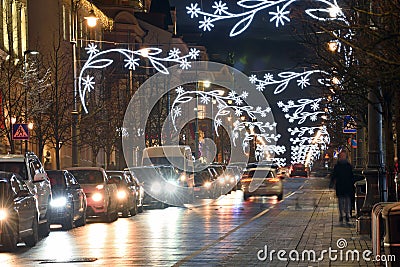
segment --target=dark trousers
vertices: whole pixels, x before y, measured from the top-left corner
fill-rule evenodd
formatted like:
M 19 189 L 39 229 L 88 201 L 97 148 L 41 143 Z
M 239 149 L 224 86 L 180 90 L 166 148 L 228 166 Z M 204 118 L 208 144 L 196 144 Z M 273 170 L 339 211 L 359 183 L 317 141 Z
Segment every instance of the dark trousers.
M 349 221 L 350 216 L 351 218 L 350 212 L 351 214 L 351 197 L 349 196 L 338 196 L 339 215 L 339 216 L 340 221 L 343 221 L 343 218 L 346 218 L 346 221 Z

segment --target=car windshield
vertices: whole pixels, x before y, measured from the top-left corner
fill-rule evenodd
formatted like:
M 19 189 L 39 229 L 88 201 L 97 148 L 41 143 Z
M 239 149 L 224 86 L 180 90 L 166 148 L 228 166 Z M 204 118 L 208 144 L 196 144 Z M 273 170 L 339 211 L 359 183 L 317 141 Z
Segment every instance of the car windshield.
M 109 178 L 108 177 L 109 183 L 117 184 L 115 185 L 119 186 L 123 186 L 121 185 L 126 184 L 126 182 L 123 176 L 123 174 L 108 174 Z
M 194 176 L 194 180 L 196 185 L 202 184 L 207 181 L 210 181 L 211 179 L 210 175 L 207 170 L 201 170 L 203 171 L 196 172 Z
M 80 184 L 102 184 L 104 181 L 103 175 L 102 175 L 101 171 L 95 170 L 71 170 L 69 171 L 73 174 Z
M 21 176 L 24 180 L 28 178 L 27 175 L 26 164 L 25 166 L 24 162 L 0 162 L 0 171 L 10 172 L 15 173 Z
M 49 178 L 51 185 L 52 189 L 59 188 L 66 188 L 66 186 L 63 172 L 61 171 L 46 171 L 47 174 Z
M 179 173 L 177 169 L 171 166 L 161 166 L 156 168 L 158 169 L 158 170 L 164 179 L 169 180 L 177 180 L 179 177 Z
M 296 164 L 298 165 L 294 165 L 294 169 L 300 170 L 304 170 L 305 168 L 305 166 L 301 164 Z

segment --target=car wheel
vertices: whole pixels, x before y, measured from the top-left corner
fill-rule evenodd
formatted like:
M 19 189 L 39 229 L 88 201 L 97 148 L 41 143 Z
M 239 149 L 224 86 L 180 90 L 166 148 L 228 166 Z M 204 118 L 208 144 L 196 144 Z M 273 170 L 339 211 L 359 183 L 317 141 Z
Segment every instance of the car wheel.
M 47 237 L 50 233 L 50 224 L 47 220 L 46 222 L 39 225 L 39 235 L 42 237 Z
M 137 209 L 139 213 L 142 213 L 143 211 L 143 205 L 139 206 L 138 205 Z
M 36 245 L 39 239 L 38 226 L 38 224 L 37 217 L 34 217 L 32 224 L 32 234 L 24 239 L 23 241 L 25 242 L 27 246 L 32 247 Z
M 122 211 L 122 217 L 126 218 L 129 217 L 129 212 L 128 208 L 124 208 Z
M 86 225 L 86 212 L 83 212 L 82 216 L 75 222 L 75 225 L 78 227 Z
M 70 213 L 64 220 L 62 224 L 63 229 L 65 230 L 69 230 L 73 228 L 73 215 L 74 214 Z M 71 209 L 71 212 L 72 212 L 73 209 Z
M 130 211 L 131 216 L 135 216 L 138 212 L 138 209 L 136 201 L 135 200 L 134 206 Z
M 18 222 L 15 222 L 15 225 L 7 225 L 5 230 L 2 235 L 3 249 L 6 251 L 14 252 L 17 248 L 18 239 L 18 230 L 17 228 Z
M 277 196 L 278 201 L 284 200 L 283 199 L 283 193 L 281 193 L 278 195 Z

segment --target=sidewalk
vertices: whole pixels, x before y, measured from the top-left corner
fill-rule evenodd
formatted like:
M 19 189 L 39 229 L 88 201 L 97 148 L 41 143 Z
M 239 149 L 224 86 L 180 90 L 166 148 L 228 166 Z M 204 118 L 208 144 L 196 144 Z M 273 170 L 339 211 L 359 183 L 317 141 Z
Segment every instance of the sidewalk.
M 287 196 L 284 201 L 277 204 L 264 215 L 254 221 L 253 228 L 257 225 L 257 233 L 248 237 L 247 245 L 237 250 L 224 260 L 224 263 L 217 266 L 380 266 L 378 262 L 373 262 L 372 245 L 369 235 L 357 235 L 355 218 L 351 218 L 351 226 L 339 225 L 337 202 L 334 191 L 328 189 L 329 180 L 325 178 L 309 178 L 302 188 L 291 195 Z M 352 260 L 351 255 L 355 250 L 359 252 L 359 260 Z M 368 253 L 368 249 L 372 253 L 367 255 L 372 260 L 368 262 L 363 259 L 363 252 Z M 283 250 L 281 258 L 287 258 L 286 262 L 278 259 L 278 250 Z M 298 254 L 299 260 L 290 260 L 289 256 L 296 257 Z M 308 261 L 313 255 L 314 251 L 316 261 Z

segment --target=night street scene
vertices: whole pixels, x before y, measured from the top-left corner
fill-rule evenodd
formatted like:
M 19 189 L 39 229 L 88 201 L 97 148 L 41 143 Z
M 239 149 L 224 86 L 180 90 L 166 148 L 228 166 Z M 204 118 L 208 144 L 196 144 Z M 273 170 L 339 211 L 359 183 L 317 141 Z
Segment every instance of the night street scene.
M 2 0 L 0 16 L 0 103 L 0 266 L 217 266 L 400 266 L 400 194 L 397 135 L 400 131 L 400 49 L 400 4 L 396 0 L 36 0 Z

